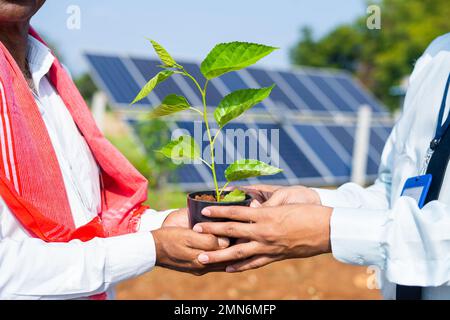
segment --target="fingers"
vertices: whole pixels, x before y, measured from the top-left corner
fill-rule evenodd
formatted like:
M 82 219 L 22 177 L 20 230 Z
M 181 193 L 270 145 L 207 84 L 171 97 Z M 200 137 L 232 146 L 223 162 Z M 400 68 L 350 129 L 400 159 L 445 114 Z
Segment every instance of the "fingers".
M 252 185 L 240 187 L 243 191 L 249 190 L 250 191 L 257 191 L 261 192 L 270 193 L 274 192 L 280 188 L 281 188 L 281 186 L 271 185 L 265 185 L 261 184 L 259 185 Z
M 264 266 L 269 264 L 278 260 L 277 258 L 268 256 L 255 256 L 245 260 L 226 267 L 226 272 L 231 273 L 241 272 L 254 269 L 257 269 Z
M 261 248 L 261 244 L 255 241 L 251 241 L 253 242 L 249 242 L 235 245 L 231 247 L 217 251 L 201 253 L 198 257 L 198 261 L 203 264 L 223 263 L 223 262 L 240 260 L 248 258 L 252 256 L 260 254 Z
M 226 218 L 231 220 L 247 222 L 256 221 L 257 214 L 254 211 L 254 209 L 246 207 L 240 206 L 224 206 L 220 207 L 216 206 L 211 206 L 213 207 L 208 207 L 202 210 L 202 215 L 212 218 Z
M 266 201 L 266 200 L 272 196 L 273 192 L 274 192 L 279 188 L 281 187 L 278 186 L 262 185 L 250 185 L 252 186 L 248 186 L 240 187 L 241 190 L 245 192 L 253 198 L 261 203 Z
M 205 251 L 209 251 L 222 249 L 228 247 L 230 243 L 228 238 L 221 237 L 217 237 L 211 234 L 203 234 L 195 232 L 192 232 L 192 234 L 187 240 L 187 246 L 194 249 Z
M 211 234 L 224 237 L 231 238 L 235 238 L 254 239 L 254 224 L 235 222 L 206 222 L 204 223 L 200 223 L 194 226 L 193 230 L 200 233 L 207 234 Z
M 280 192 L 274 192 L 271 197 L 266 200 L 261 206 L 264 207 L 272 207 L 276 206 L 283 205 L 285 201 L 285 195 L 284 193 L 279 191 Z

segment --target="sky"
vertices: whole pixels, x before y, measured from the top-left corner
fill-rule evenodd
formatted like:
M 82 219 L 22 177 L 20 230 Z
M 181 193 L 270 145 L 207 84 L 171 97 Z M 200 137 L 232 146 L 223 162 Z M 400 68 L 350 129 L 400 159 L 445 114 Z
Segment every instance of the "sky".
M 151 38 L 159 42 L 176 58 L 201 62 L 214 45 L 221 42 L 236 41 L 249 41 L 282 48 L 265 59 L 260 64 L 275 67 L 287 67 L 289 63 L 289 51 L 299 38 L 299 31 L 302 26 L 310 26 L 318 37 L 325 34 L 339 24 L 353 21 L 358 16 L 365 14 L 365 0 L 158 0 L 48 0 L 44 6 L 32 20 L 32 24 L 45 39 L 56 47 L 64 62 L 76 76 L 87 70 L 87 64 L 83 56 L 84 52 L 123 54 L 130 54 L 142 56 L 154 56 L 153 52 L 146 38 Z

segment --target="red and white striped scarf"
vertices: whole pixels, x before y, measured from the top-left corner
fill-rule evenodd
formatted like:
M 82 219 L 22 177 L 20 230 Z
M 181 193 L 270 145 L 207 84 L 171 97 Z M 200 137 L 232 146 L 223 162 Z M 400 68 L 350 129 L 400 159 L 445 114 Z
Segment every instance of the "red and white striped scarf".
M 141 213 L 147 208 L 142 205 L 147 196 L 147 180 L 126 160 L 124 156 L 107 141 L 97 127 L 89 110 L 74 84 L 58 60 L 55 60 L 49 74 L 49 79 L 64 102 L 89 146 L 101 170 L 102 200 L 102 208 L 97 217 L 86 225 L 75 228 L 60 168 L 50 139 L 37 105 L 24 77 L 14 59 L 2 43 L 0 43 L 0 188 L 0 194 L 14 215 L 31 235 L 48 242 L 65 242 L 75 239 L 86 241 L 96 237 L 106 237 L 135 232 Z M 43 42 L 32 29 L 29 34 Z

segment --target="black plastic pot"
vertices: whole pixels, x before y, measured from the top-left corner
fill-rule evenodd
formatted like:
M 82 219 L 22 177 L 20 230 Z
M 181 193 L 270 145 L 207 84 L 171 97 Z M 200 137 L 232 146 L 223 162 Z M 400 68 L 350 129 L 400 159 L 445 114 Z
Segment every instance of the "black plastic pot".
M 215 191 L 200 191 L 188 194 L 187 201 L 188 208 L 189 212 L 189 218 L 191 229 L 196 224 L 202 222 L 222 222 L 228 219 L 209 218 L 201 214 L 202 210 L 207 207 L 214 206 L 249 206 L 252 200 L 251 196 L 247 195 L 245 200 L 238 202 L 212 202 L 199 200 L 195 200 L 196 195 L 215 195 Z M 227 194 L 231 191 L 226 191 L 222 194 Z

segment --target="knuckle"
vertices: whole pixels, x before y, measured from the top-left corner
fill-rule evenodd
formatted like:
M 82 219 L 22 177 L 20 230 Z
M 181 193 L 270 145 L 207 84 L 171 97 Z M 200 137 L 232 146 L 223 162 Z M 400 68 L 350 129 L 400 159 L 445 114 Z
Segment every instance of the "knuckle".
M 215 249 L 219 247 L 219 240 L 216 236 L 212 235 L 208 235 L 208 237 L 206 241 L 206 243 L 209 249 Z
M 231 224 L 229 224 L 226 228 L 226 234 L 231 237 L 232 236 L 234 235 L 236 230 L 235 231 L 235 227 Z
M 263 237 L 266 243 L 272 244 L 276 242 L 278 238 L 275 230 L 273 229 L 275 228 L 270 227 L 263 233 Z
M 192 243 L 191 239 L 187 237 L 183 239 L 183 245 L 186 247 L 191 247 Z
M 245 252 L 242 248 L 238 248 L 240 249 L 237 249 L 235 255 L 237 259 L 241 259 L 245 257 Z

